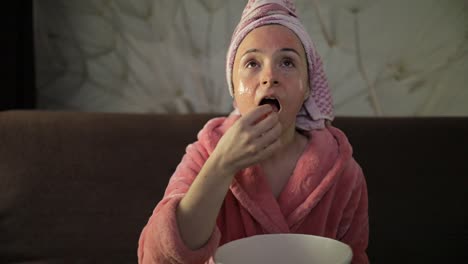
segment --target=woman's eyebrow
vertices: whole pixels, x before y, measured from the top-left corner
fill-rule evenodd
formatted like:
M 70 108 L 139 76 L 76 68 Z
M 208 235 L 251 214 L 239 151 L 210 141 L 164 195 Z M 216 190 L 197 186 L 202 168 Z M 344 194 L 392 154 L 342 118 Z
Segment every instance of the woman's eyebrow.
M 297 56 L 301 57 L 300 56 L 300 54 L 295 49 L 291 48 L 283 48 L 279 51 L 293 52 L 297 54 Z
M 243 53 L 241 57 L 243 57 L 247 54 L 249 53 L 262 52 L 258 49 L 254 48 L 252 49 L 250 49 Z
M 283 48 L 279 50 L 281 51 L 279 52 L 292 52 L 296 54 L 300 57 L 300 55 L 298 51 L 292 48 Z M 256 48 L 251 48 L 253 49 L 250 49 L 243 53 L 241 57 L 244 57 L 246 54 L 251 53 L 262 52 L 261 50 Z

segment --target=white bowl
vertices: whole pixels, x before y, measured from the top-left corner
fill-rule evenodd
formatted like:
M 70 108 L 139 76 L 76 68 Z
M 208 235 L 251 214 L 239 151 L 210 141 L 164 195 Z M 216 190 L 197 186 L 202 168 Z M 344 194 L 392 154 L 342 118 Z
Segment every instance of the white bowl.
M 351 263 L 352 257 L 352 251 L 349 246 L 339 241 L 323 237 L 299 234 L 270 234 L 268 235 L 259 235 L 233 241 L 219 247 L 215 254 L 214 259 L 215 263 L 220 264 L 255 264 L 268 263 L 301 264 L 347 264 Z

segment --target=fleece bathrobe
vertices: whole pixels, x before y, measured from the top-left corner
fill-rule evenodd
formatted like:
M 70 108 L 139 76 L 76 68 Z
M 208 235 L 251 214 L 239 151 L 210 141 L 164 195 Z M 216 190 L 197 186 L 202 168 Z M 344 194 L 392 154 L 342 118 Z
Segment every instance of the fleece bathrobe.
M 183 158 L 169 182 L 164 197 L 156 207 L 140 237 L 138 252 L 139 263 L 209 263 L 218 247 L 230 241 L 261 234 L 291 233 L 317 235 L 339 240 L 349 245 L 353 251 L 353 263 L 368 263 L 368 259 L 365 251 L 368 243 L 368 207 L 366 182 L 360 167 L 352 157 L 352 149 L 344 133 L 333 127 L 308 132 L 308 145 L 297 162 L 296 167 L 279 196 L 275 198 L 263 173 L 259 166 L 253 166 L 236 173 L 217 218 L 217 225 L 210 238 L 202 248 L 193 251 L 184 244 L 178 229 L 176 211 L 178 204 L 188 190 L 195 178 L 225 132 L 236 120 L 238 116 L 211 119 L 198 134 L 198 141 L 189 145 Z

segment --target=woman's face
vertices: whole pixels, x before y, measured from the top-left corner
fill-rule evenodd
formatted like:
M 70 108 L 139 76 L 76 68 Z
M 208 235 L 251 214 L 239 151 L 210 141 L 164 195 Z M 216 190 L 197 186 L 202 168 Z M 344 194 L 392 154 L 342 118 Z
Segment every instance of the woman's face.
M 305 53 L 302 44 L 296 35 L 289 29 L 280 25 L 267 25 L 255 29 L 248 34 L 241 43 L 237 51 L 234 63 L 233 74 L 234 100 L 239 110 L 242 115 L 262 104 L 271 104 L 279 116 L 279 121 L 285 129 L 295 125 L 296 116 L 309 93 L 308 82 L 308 72 Z

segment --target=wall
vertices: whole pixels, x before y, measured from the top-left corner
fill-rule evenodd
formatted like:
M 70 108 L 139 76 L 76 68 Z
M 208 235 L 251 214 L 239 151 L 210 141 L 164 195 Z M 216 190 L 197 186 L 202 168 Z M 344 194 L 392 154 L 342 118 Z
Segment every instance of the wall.
M 232 32 L 239 19 L 246 1 L 232 0 L 180 0 L 86 0 L 76 1 L 43 0 L 35 1 L 37 73 L 39 108 L 89 111 L 181 113 L 198 112 L 229 112 L 233 104 L 227 89 L 224 70 L 225 55 Z M 468 115 L 468 15 L 468 6 L 465 0 L 411 0 L 378 1 L 362 0 L 296 1 L 299 14 L 322 56 L 333 92 L 337 115 L 366 116 L 421 116 Z

